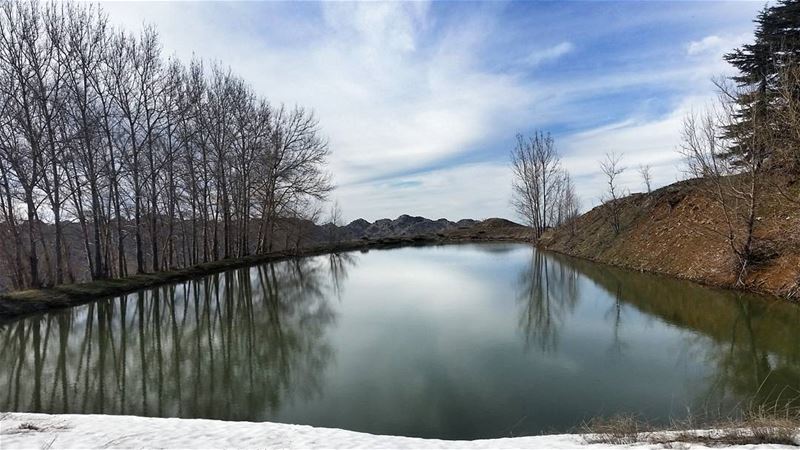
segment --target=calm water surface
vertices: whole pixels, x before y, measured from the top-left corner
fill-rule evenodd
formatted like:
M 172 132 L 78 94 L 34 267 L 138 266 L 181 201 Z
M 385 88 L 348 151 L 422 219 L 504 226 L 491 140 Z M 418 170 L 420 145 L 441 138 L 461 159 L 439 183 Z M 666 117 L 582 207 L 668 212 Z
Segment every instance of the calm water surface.
M 697 412 L 731 414 L 739 405 L 795 398 L 800 390 L 800 312 L 793 306 L 664 278 L 628 272 L 535 251 L 524 245 L 489 244 L 402 249 L 317 257 L 238 270 L 54 313 L 0 325 L 0 410 L 58 413 L 96 413 L 297 423 L 375 433 L 455 439 L 485 438 L 569 430 L 591 416 L 633 412 L 656 422 Z

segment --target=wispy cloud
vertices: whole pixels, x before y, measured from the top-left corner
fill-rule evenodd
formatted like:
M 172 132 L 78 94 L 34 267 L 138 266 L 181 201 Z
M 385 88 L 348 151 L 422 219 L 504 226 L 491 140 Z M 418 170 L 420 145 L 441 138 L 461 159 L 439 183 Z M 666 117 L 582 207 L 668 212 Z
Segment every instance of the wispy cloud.
M 753 34 L 748 32 L 735 35 L 720 36 L 718 35 L 710 35 L 706 36 L 701 39 L 689 42 L 686 49 L 688 56 L 705 56 L 713 58 L 719 58 L 726 53 L 739 46 L 747 42 L 752 40 Z
M 528 54 L 524 61 L 524 63 L 530 66 L 538 66 L 546 62 L 553 61 L 573 51 L 575 46 L 571 42 L 565 41 L 548 48 L 540 49 L 535 50 Z
M 197 15 L 172 14 L 185 7 L 181 4 L 154 17 L 135 11 L 125 10 L 125 22 L 156 19 L 168 48 L 191 48 L 208 57 L 229 63 L 262 93 L 274 101 L 303 104 L 315 109 L 333 150 L 332 168 L 338 184 L 343 185 L 361 182 L 421 168 L 469 149 L 479 141 L 503 132 L 499 126 L 516 112 L 521 124 L 524 111 L 531 105 L 532 93 L 512 76 L 486 71 L 475 65 L 471 49 L 453 45 L 454 34 L 442 33 L 421 43 L 430 19 L 427 3 L 398 3 L 324 3 L 318 25 L 325 34 L 324 40 L 281 46 L 269 46 L 269 30 L 241 29 L 234 33 L 213 19 L 221 12 L 200 10 Z M 458 39 L 477 41 L 484 37 L 482 31 L 458 30 Z M 194 40 L 186 36 L 188 30 L 193 30 Z

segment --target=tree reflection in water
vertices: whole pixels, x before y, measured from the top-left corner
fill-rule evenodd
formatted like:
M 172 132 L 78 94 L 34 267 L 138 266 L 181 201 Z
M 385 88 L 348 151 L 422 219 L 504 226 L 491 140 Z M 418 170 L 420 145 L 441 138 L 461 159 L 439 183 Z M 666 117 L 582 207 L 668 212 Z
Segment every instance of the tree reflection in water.
M 732 308 L 735 312 L 734 319 L 728 325 L 728 332 L 721 335 L 723 339 L 718 346 L 718 350 L 706 352 L 705 358 L 718 368 L 710 382 L 708 397 L 719 395 L 748 407 L 767 408 L 800 408 L 800 355 L 796 348 L 799 336 L 795 333 L 786 336 L 787 329 L 766 329 L 772 315 L 778 312 L 741 294 L 732 294 Z M 800 318 L 789 309 L 785 310 L 795 322 Z M 792 339 L 793 343 L 785 342 Z
M 265 419 L 294 397 L 307 398 L 320 394 L 320 380 L 334 353 L 324 337 L 337 318 L 328 301 L 329 281 L 340 290 L 340 281 L 356 260 L 349 258 L 347 264 L 338 262 L 334 272 L 316 259 L 305 259 L 231 271 L 180 284 L 162 287 L 57 313 L 22 320 L 0 328 L 0 358 L 5 369 L 0 372 L 0 384 L 6 388 L 0 394 L 1 410 L 122 414 L 252 420 Z
M 342 284 L 347 278 L 347 271 L 357 264 L 357 256 L 353 253 L 330 253 L 328 257 L 329 272 L 331 280 L 331 286 L 337 298 L 341 301 L 341 296 L 343 289 Z
M 518 284 L 518 290 L 517 300 L 521 307 L 519 323 L 525 337 L 526 346 L 535 345 L 544 351 L 556 350 L 558 345 L 558 330 L 560 325 L 574 309 L 579 300 L 578 279 L 578 273 L 570 266 L 549 261 L 549 256 L 534 250 L 531 255 L 530 264 L 520 273 Z
M 521 277 L 524 306 L 520 321 L 529 339 L 533 336 L 542 348 L 552 348 L 559 327 L 576 308 L 580 278 L 585 278 L 604 290 L 609 306 L 604 318 L 611 328 L 612 348 L 617 357 L 624 358 L 621 328 L 623 308 L 632 308 L 647 317 L 684 330 L 686 337 L 686 351 L 689 357 L 708 362 L 710 369 L 707 387 L 697 400 L 694 413 L 716 415 L 730 415 L 749 408 L 781 408 L 785 406 L 800 407 L 800 326 L 800 310 L 796 305 L 737 292 L 713 289 L 671 278 L 628 271 L 555 254 L 539 256 L 535 250 L 530 268 Z M 558 272 L 569 276 L 554 277 L 550 267 L 559 267 Z

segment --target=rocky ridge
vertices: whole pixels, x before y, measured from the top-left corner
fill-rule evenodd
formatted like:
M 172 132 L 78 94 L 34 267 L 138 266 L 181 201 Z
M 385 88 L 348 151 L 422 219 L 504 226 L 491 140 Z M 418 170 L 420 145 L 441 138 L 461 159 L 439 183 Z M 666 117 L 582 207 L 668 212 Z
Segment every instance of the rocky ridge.
M 459 229 L 466 230 L 481 222 L 470 219 L 463 219 L 455 222 L 442 218 L 434 220 L 419 216 L 412 216 L 404 214 L 395 219 L 379 219 L 372 223 L 362 218 L 357 219 L 344 226 L 337 227 L 332 224 L 322 225 L 323 230 L 330 234 L 336 234 L 337 240 L 344 241 L 367 239 L 379 239 L 393 237 L 408 237 L 429 234 L 441 233 L 446 231 Z

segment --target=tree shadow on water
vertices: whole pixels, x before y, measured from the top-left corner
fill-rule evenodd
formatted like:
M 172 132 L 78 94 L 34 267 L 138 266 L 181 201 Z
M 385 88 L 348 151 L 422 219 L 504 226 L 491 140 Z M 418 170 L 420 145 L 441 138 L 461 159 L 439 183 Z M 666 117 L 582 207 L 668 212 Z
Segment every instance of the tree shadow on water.
M 578 273 L 569 267 L 550 260 L 550 256 L 533 249 L 529 265 L 519 274 L 517 286 L 517 301 L 520 306 L 519 321 L 519 326 L 525 337 L 526 349 L 535 346 L 546 352 L 557 350 L 559 329 L 568 315 L 572 313 L 577 304 L 579 296 L 578 281 Z
M 238 420 L 267 420 L 289 402 L 321 396 L 322 376 L 335 355 L 325 335 L 336 322 L 336 313 L 330 304 L 331 288 L 326 279 L 331 270 L 318 259 L 308 258 L 225 272 L 200 279 L 149 290 L 56 313 L 28 318 L 0 327 L 0 387 L 0 410 L 58 413 L 95 413 Z M 336 277 L 346 277 L 346 265 L 339 266 Z

